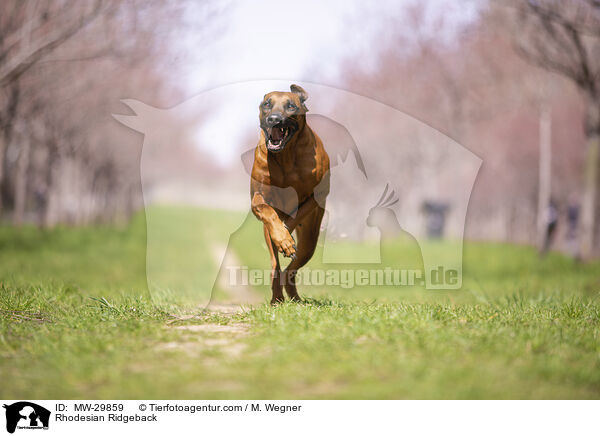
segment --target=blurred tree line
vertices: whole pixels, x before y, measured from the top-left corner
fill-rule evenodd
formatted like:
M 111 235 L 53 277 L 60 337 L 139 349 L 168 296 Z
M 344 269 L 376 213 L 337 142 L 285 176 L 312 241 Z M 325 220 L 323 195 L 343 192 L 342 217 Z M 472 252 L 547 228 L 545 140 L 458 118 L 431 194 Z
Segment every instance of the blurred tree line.
M 544 69 L 558 74 L 575 85 L 583 98 L 583 122 L 585 163 L 583 168 L 582 207 L 580 232 L 581 246 L 581 255 L 586 258 L 591 255 L 597 242 L 599 206 L 597 201 L 598 193 L 598 167 L 600 160 L 600 0 L 579 0 L 568 2 L 556 0 L 528 0 L 523 4 L 517 4 L 515 13 L 517 17 L 516 21 L 519 31 L 516 35 L 517 52 L 530 62 Z
M 387 27 L 379 46 L 380 56 L 375 69 L 357 69 L 355 60 L 351 60 L 345 69 L 350 89 L 396 107 L 442 131 L 481 157 L 483 163 L 470 200 L 465 232 L 467 238 L 543 245 L 548 225 L 548 208 L 556 206 L 559 217 L 559 233 L 555 247 L 571 251 L 576 256 L 586 257 L 599 254 L 600 222 L 598 178 L 600 119 L 600 2 L 596 0 L 483 0 L 474 2 L 478 8 L 477 20 L 459 28 L 435 2 L 426 2 L 412 6 L 404 22 L 392 30 Z M 436 200 L 450 203 L 451 222 L 453 180 L 430 189 L 419 185 L 428 183 L 423 176 L 417 185 L 408 176 L 405 184 L 410 191 L 438 192 Z M 429 157 L 414 149 L 414 157 L 402 167 L 390 160 L 379 162 L 381 166 L 394 165 L 399 172 L 414 173 L 414 168 L 449 164 L 438 157 L 435 163 L 423 164 Z M 388 147 L 392 156 L 399 140 L 391 138 Z M 450 39 L 440 36 L 450 29 L 458 33 Z M 460 162 L 454 162 L 456 177 L 460 177 Z M 570 231 L 569 225 L 576 225 L 576 232 Z M 438 8 L 433 15 L 428 7 Z
M 476 19 L 459 29 L 448 15 L 449 2 L 420 2 L 398 5 L 398 15 L 381 18 L 381 34 L 370 49 L 378 51 L 376 66 L 368 68 L 351 58 L 334 84 L 396 107 L 440 130 L 484 159 L 471 199 L 465 232 L 468 238 L 539 244 L 546 230 L 548 204 L 558 207 L 560 240 L 574 237 L 566 222 L 576 209 L 576 254 L 586 257 L 599 254 L 600 212 L 598 167 L 600 159 L 600 4 L 599 0 L 473 0 L 478 10 Z M 176 0 L 127 1 L 123 0 L 65 0 L 31 1 L 7 0 L 0 3 L 0 217 L 17 225 L 28 221 L 43 226 L 122 220 L 141 207 L 140 164 L 141 141 L 134 132 L 125 133 L 109 114 L 123 111 L 119 99 L 132 97 L 161 108 L 181 101 L 180 91 L 167 80 L 174 48 L 174 35 L 183 26 L 186 9 Z M 431 163 L 445 165 L 443 156 L 425 156 L 414 150 L 410 161 L 398 163 L 390 158 L 379 163 L 391 170 L 406 170 L 408 191 L 439 192 L 439 200 L 452 197 L 452 179 L 432 189 L 422 186 L 428 178 L 410 179 L 417 166 L 431 171 Z M 157 175 L 167 163 L 175 169 L 188 165 L 188 172 L 227 172 L 191 155 L 189 148 L 177 156 L 157 160 Z M 392 137 L 386 146 L 392 154 L 397 140 Z M 443 36 L 448 28 L 456 33 L 451 39 Z M 307 80 L 319 82 L 317 72 Z M 455 173 L 460 177 L 460 162 Z
M 9 0 L 0 3 L 0 217 L 19 225 L 26 221 L 43 226 L 52 226 L 60 222 L 76 224 L 122 220 L 140 207 L 139 157 L 140 145 L 132 135 L 129 142 L 110 115 L 121 98 L 131 95 L 140 96 L 157 105 L 175 90 L 167 88 L 161 69 L 169 33 L 176 27 L 183 9 L 175 3 L 164 0 L 137 1 L 111 0 L 78 1 L 74 0 L 25 1 Z

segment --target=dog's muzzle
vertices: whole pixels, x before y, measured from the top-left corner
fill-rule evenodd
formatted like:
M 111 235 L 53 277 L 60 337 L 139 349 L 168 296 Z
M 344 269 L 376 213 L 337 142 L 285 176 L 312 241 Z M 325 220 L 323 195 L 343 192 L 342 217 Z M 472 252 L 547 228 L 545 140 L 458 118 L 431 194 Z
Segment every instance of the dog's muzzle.
M 275 153 L 282 151 L 289 140 L 298 129 L 298 125 L 296 121 L 290 118 L 284 118 L 280 115 L 270 115 L 261 122 L 261 126 L 264 132 L 266 140 L 266 144 L 268 151 Z

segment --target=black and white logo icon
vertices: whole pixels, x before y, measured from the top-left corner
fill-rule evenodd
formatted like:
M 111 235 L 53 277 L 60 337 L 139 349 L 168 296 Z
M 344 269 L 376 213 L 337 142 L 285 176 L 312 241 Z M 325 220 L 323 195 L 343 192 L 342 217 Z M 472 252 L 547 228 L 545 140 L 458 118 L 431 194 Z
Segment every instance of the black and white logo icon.
M 16 429 L 48 429 L 50 416 L 51 412 L 43 407 L 31 402 L 22 401 L 7 405 L 2 405 L 6 410 L 6 430 L 10 433 L 14 433 Z

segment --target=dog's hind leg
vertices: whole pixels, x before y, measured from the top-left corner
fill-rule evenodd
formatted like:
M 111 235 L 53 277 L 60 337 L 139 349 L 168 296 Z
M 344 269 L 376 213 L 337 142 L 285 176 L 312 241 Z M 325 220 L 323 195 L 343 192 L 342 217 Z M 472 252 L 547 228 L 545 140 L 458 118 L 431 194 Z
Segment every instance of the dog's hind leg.
M 290 263 L 283 273 L 285 288 L 287 294 L 292 301 L 302 301 L 298 294 L 295 281 L 298 270 L 310 260 L 316 248 L 322 219 L 324 213 L 324 209 L 318 207 L 313 211 L 296 227 L 297 243 L 297 248 L 296 257 Z
M 278 252 L 270 236 L 269 231 L 266 225 L 263 225 L 265 240 L 270 255 L 271 267 L 271 283 L 272 295 L 271 304 L 273 305 L 284 301 L 281 278 L 282 274 L 279 261 Z

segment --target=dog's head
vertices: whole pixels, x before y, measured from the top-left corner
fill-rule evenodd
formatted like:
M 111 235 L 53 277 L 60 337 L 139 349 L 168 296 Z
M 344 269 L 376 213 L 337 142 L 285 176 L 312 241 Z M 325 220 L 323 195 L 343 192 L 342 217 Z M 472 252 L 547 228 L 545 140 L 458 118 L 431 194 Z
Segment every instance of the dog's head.
M 266 146 L 269 152 L 276 153 L 282 151 L 304 125 L 306 121 L 305 115 L 308 110 L 304 103 L 308 97 L 306 91 L 298 85 L 293 84 L 290 88 L 292 92 L 272 92 L 265 95 L 259 107 L 259 115 L 260 125 L 265 137 Z

